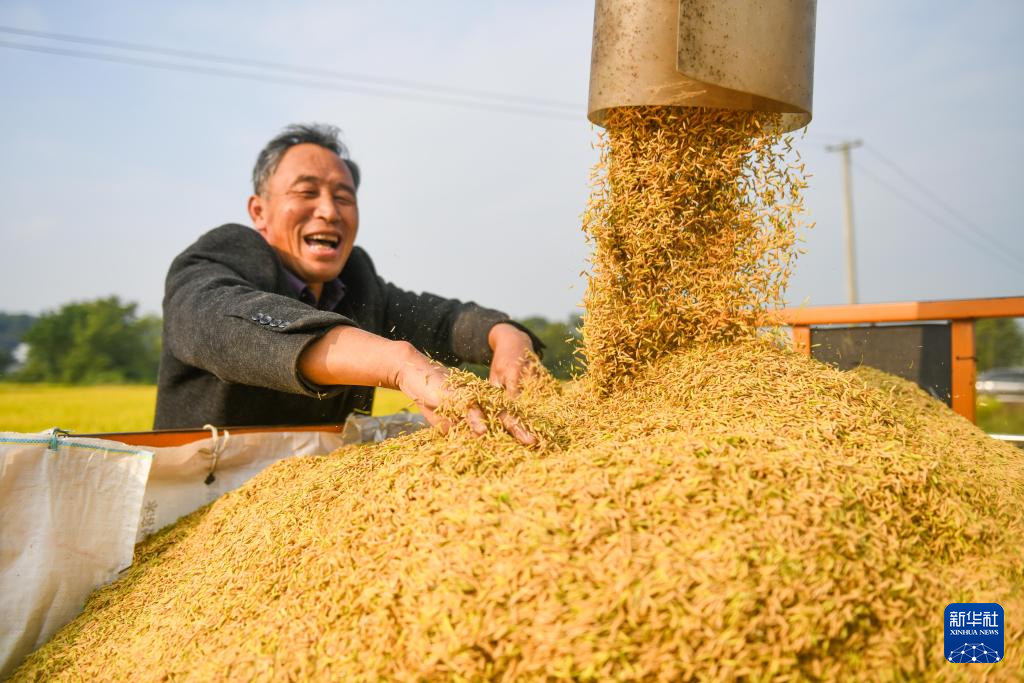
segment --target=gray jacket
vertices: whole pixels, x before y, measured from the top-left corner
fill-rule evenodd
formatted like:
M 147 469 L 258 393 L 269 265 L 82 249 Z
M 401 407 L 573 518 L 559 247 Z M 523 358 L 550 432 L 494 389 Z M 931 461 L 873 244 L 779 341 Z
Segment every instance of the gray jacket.
M 346 294 L 333 311 L 321 311 L 299 300 L 275 251 L 254 229 L 231 223 L 208 231 L 174 260 L 167 276 L 163 306 L 164 328 L 154 428 L 198 428 L 207 423 L 219 426 L 315 424 L 341 423 L 352 411 L 370 411 L 374 388 L 338 386 L 315 386 L 299 374 L 298 357 L 312 342 L 337 325 L 353 325 L 394 340 L 405 340 L 442 364 L 489 363 L 492 355 L 486 338 L 492 325 L 509 320 L 505 313 L 427 293 L 418 294 L 405 291 L 379 278 L 366 251 L 355 247 L 340 276 Z M 538 352 L 541 343 L 531 334 Z

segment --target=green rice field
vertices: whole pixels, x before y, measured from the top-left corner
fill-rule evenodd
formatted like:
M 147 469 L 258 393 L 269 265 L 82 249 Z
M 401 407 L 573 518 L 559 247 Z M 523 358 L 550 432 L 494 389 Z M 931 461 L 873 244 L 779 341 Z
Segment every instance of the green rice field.
M 77 433 L 144 431 L 151 429 L 155 407 L 156 387 L 147 385 L 71 386 L 40 384 L 0 383 L 0 432 L 14 432 L 29 433 L 43 431 L 53 427 Z M 394 390 L 378 389 L 372 409 L 375 416 L 416 408 L 405 395 Z

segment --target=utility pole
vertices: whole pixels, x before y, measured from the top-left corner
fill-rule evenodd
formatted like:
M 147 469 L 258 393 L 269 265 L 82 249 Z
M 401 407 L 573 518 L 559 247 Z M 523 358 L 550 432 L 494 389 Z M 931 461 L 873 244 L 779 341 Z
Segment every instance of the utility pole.
M 854 304 L 858 301 L 857 288 L 853 230 L 854 232 L 852 185 L 851 158 L 850 151 L 862 145 L 862 140 L 847 140 L 838 144 L 826 146 L 826 151 L 833 152 L 841 152 L 843 164 L 844 196 L 845 209 L 844 216 L 844 229 L 846 250 L 847 286 L 848 303 Z

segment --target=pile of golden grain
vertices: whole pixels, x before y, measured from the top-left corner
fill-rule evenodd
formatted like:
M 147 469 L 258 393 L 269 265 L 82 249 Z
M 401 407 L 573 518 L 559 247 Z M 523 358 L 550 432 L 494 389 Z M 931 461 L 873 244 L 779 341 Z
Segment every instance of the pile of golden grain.
M 609 134 L 606 175 L 586 220 L 597 250 L 585 332 L 592 373 L 569 386 L 538 379 L 527 388 L 515 409 L 545 437 L 543 449 L 526 449 L 497 431 L 477 440 L 461 427 L 445 437 L 433 432 L 279 463 L 239 489 L 139 546 L 136 562 L 120 581 L 94 594 L 82 615 L 22 665 L 13 680 L 650 680 L 907 680 L 955 678 L 980 669 L 947 664 L 943 657 L 943 608 L 949 602 L 1000 602 L 1007 616 L 1005 659 L 984 669 L 993 680 L 1018 680 L 1024 673 L 1020 641 L 1024 633 L 1024 464 L 1018 450 L 994 441 L 908 383 L 870 370 L 843 374 L 754 335 L 785 276 L 793 238 L 787 210 L 755 207 L 800 202 L 769 193 L 768 187 L 798 189 L 780 156 L 753 137 L 750 116 L 649 111 L 624 114 Z M 723 175 L 687 166 L 680 147 L 697 128 L 705 145 L 720 144 Z M 679 193 L 703 191 L 709 219 Z M 480 386 L 464 388 L 483 403 L 491 400 Z M 716 144 L 711 121 L 727 130 Z M 702 254 L 720 271 L 702 270 Z M 713 166 L 714 154 L 693 152 Z

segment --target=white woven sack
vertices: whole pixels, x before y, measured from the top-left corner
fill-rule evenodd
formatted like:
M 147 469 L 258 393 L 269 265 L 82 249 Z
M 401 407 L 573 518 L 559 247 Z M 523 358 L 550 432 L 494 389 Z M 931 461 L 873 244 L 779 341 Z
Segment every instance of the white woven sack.
M 89 593 L 114 579 L 131 564 L 153 452 L 99 439 L 65 438 L 47 433 L 32 434 L 0 433 L 0 679 L 6 678 L 26 655 L 47 641 L 62 626 L 79 614 Z

